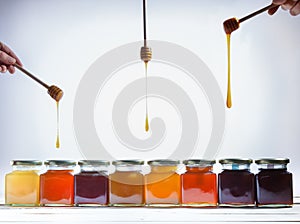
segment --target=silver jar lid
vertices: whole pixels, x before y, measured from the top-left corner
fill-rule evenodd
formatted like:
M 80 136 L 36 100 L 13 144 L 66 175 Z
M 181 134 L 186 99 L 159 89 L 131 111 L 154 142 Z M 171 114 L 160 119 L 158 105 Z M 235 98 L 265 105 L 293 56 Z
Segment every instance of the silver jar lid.
M 58 167 L 62 166 L 63 167 L 69 167 L 76 166 L 76 162 L 72 160 L 46 160 L 44 163 L 45 165 L 50 166 Z
M 274 169 L 272 170 L 279 169 L 285 169 L 287 168 L 287 164 L 291 161 L 289 159 L 285 158 L 265 158 L 261 159 L 255 160 L 255 162 L 260 170 L 268 169 L 269 170 Z
M 222 169 L 225 170 L 249 170 L 250 168 L 250 166 L 253 161 L 252 159 L 234 158 L 230 158 L 228 159 L 223 159 L 219 160 L 219 163 L 222 164 Z
M 198 159 L 200 160 L 194 159 L 190 159 L 192 160 L 185 160 L 184 159 L 183 164 L 189 167 L 203 167 L 212 166 L 217 162 L 214 160 L 208 160 Z
M 221 159 L 220 158 L 219 163 L 223 165 L 226 164 L 230 164 L 245 165 L 245 164 L 250 165 L 253 161 L 252 159 L 238 158 L 229 158 L 227 159 Z
M 42 161 L 38 160 L 13 160 L 10 162 L 12 166 L 40 166 L 42 165 Z
M 144 163 L 144 161 L 140 160 L 116 160 L 112 162 L 113 165 L 118 166 L 128 166 L 143 165 Z
M 154 160 L 148 161 L 148 164 L 151 166 L 176 166 L 180 164 L 180 161 L 178 160 L 162 159 L 164 160 Z
M 109 166 L 110 164 L 110 162 L 106 160 L 80 160 L 79 162 L 78 160 L 78 165 L 81 166 Z
M 285 165 L 289 163 L 291 161 L 287 158 L 264 158 L 256 160 L 255 159 L 255 163 L 259 165 L 264 164 L 268 164 L 273 165 L 278 164 Z

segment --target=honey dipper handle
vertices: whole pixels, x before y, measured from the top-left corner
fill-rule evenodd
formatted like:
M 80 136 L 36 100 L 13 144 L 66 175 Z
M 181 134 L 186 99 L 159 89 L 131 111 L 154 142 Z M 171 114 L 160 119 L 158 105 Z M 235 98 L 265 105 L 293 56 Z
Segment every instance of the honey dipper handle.
M 252 13 L 240 19 L 239 18 L 239 23 L 240 23 L 249 19 L 269 9 L 275 7 L 277 7 L 277 5 L 271 4 L 267 6 Z
M 36 77 L 25 69 L 19 65 L 18 64 L 14 64 L 14 66 L 24 73 L 37 82 L 43 86 L 47 89 L 49 89 L 49 86 Z

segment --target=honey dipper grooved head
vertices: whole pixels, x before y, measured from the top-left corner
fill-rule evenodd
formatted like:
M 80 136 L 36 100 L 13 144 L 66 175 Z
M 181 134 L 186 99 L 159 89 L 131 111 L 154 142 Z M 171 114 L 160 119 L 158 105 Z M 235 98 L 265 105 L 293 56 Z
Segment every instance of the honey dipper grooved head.
M 62 98 L 63 94 L 63 91 L 61 89 L 54 85 L 53 85 L 51 86 L 50 86 L 48 90 L 48 94 L 55 100 L 58 102 Z
M 236 18 L 232 18 L 230 19 L 229 19 L 223 22 L 223 24 L 224 30 L 226 34 L 231 34 L 231 33 L 239 28 L 239 22 Z
M 141 60 L 142 60 L 146 63 L 149 62 L 152 58 L 152 52 L 151 48 L 150 48 L 146 46 L 145 46 L 141 48 L 140 54 Z

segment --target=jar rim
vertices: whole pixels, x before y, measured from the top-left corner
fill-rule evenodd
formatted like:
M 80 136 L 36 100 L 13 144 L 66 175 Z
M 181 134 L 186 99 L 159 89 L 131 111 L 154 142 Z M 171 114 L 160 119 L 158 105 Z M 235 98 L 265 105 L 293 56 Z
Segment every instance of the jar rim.
M 154 160 L 148 161 L 148 164 L 151 166 L 176 166 L 180 164 L 180 161 L 178 160 L 164 159 L 160 159 L 162 160 Z
M 144 161 L 142 160 L 116 160 L 111 162 L 113 163 L 111 164 L 118 166 L 134 165 L 143 165 L 144 163 Z
M 79 166 L 106 166 L 110 165 L 110 162 L 106 160 L 79 160 L 78 163 Z
M 51 166 L 76 166 L 76 161 L 70 160 L 46 160 L 44 163 L 44 165 Z
M 244 164 L 248 164 L 248 165 L 252 163 L 253 161 L 252 159 L 244 158 L 229 158 L 227 159 L 221 159 L 220 158 L 219 163 L 223 165 L 224 164 L 236 164 L 240 165 Z
M 264 164 L 283 164 L 285 165 L 291 162 L 290 161 L 288 158 L 263 158 L 261 159 L 255 160 L 255 163 L 259 165 Z
M 198 166 L 196 167 L 210 166 L 214 165 L 216 162 L 215 160 L 211 160 L 197 159 L 192 159 L 188 160 L 184 160 L 182 163 L 187 166 L 194 166 L 192 167 Z
M 42 165 L 42 161 L 38 160 L 13 160 L 10 162 L 12 166 L 40 166 Z

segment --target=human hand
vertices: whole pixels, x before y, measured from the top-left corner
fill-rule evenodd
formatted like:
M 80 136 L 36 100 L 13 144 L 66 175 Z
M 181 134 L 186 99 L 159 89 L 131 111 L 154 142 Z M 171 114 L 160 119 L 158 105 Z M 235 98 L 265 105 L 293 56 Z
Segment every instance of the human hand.
M 273 0 L 273 4 L 276 5 L 281 6 L 285 10 L 289 10 L 290 14 L 293 16 L 299 15 L 300 13 L 300 0 Z M 269 8 L 268 12 L 271 16 L 272 15 L 278 10 L 278 7 L 275 7 L 270 9 Z
M 10 48 L 4 44 L 5 43 L 0 42 L 0 72 L 3 73 L 7 72 L 8 70 L 12 75 L 15 71 L 15 69 L 13 65 L 16 63 L 22 66 L 22 64 L 20 60 Z

